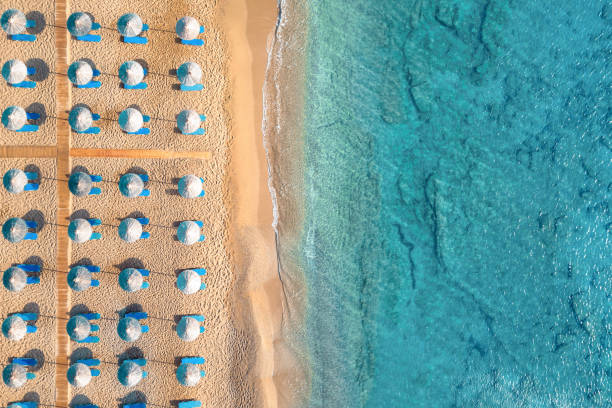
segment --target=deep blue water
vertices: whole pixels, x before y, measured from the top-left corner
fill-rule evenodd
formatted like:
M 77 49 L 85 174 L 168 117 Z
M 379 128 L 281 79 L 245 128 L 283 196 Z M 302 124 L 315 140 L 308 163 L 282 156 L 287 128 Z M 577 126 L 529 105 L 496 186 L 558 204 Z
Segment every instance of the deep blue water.
M 305 227 L 300 252 L 308 290 L 306 330 L 312 375 L 309 407 L 612 407 L 612 216 L 612 5 L 610 1 L 461 0 L 435 1 L 309 0 L 305 120 Z

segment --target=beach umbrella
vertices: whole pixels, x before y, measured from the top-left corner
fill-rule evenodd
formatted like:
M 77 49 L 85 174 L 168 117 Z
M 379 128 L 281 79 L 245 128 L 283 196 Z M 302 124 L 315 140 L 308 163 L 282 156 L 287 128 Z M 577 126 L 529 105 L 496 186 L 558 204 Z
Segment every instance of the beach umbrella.
M 70 15 L 67 21 L 67 27 L 72 36 L 82 36 L 87 35 L 91 31 L 93 26 L 93 22 L 91 18 L 88 14 L 81 12 L 75 12 Z
M 198 224 L 193 221 L 182 221 L 177 229 L 177 234 L 178 240 L 182 243 L 186 245 L 191 245 L 199 241 L 201 234 L 200 228 Z
M 143 371 L 141 366 L 132 361 L 124 361 L 119 368 L 117 376 L 120 383 L 127 387 L 132 387 L 138 384 L 142 380 L 143 376 Z
M 134 318 L 130 317 L 125 317 L 119 320 L 117 328 L 117 333 L 121 339 L 127 342 L 133 342 L 138 340 L 141 336 L 142 332 L 142 328 L 138 320 Z
M 91 325 L 89 321 L 83 316 L 79 315 L 75 315 L 69 319 L 66 328 L 67 332 L 72 340 L 77 341 L 81 341 L 86 339 L 90 335 L 91 331 Z
M 143 27 L 143 23 L 140 17 L 136 14 L 132 13 L 128 13 L 121 16 L 118 20 L 117 24 L 117 28 L 120 34 L 126 37 L 131 37 L 138 36 L 142 31 Z
M 28 183 L 28 179 L 24 171 L 17 169 L 10 169 L 4 174 L 3 179 L 3 184 L 7 191 L 11 193 L 17 194 L 23 192 L 25 187 Z
M 27 120 L 27 116 L 26 111 L 22 108 L 18 106 L 8 106 L 4 111 L 2 115 L 2 124 L 8 129 L 14 131 L 22 128 L 26 124 Z
M 3 372 L 3 380 L 5 384 L 9 387 L 14 388 L 19 388 L 23 386 L 27 380 L 27 371 L 25 367 L 21 365 L 12 363 L 4 367 Z
M 142 232 L 142 224 L 137 220 L 133 218 L 127 218 L 122 220 L 118 228 L 118 233 L 121 239 L 129 243 L 134 242 L 141 238 Z
M 92 227 L 89 221 L 85 219 L 79 218 L 71 221 L 68 228 L 68 235 L 74 242 L 79 243 L 83 243 L 88 241 L 91 237 L 93 233 Z
M 3 283 L 4 287 L 10 291 L 15 292 L 19 292 L 24 289 L 27 284 L 27 275 L 25 271 L 20 268 L 16 267 L 11 267 L 4 271 L 3 278 Z
M 196 272 L 192 270 L 183 270 L 179 275 L 177 279 L 177 287 L 185 294 L 193 294 L 199 291 L 201 287 L 201 279 L 200 275 Z
M 119 286 L 124 290 L 128 292 L 134 292 L 142 289 L 143 283 L 143 277 L 141 273 L 138 269 L 132 268 L 126 268 L 121 271 L 118 278 Z
M 139 175 L 132 173 L 128 173 L 123 175 L 120 179 L 119 184 L 119 189 L 123 196 L 131 198 L 137 197 L 141 194 L 144 189 L 144 183 L 142 179 Z
M 179 80 L 183 85 L 190 86 L 196 85 L 201 83 L 202 71 L 199 65 L 193 62 L 186 62 L 179 66 L 177 70 L 177 76 Z
M 200 128 L 201 120 L 200 115 L 196 112 L 192 110 L 182 110 L 177 117 L 177 125 L 180 130 L 184 133 L 192 133 Z
M 120 128 L 126 132 L 135 132 L 141 129 L 143 125 L 144 121 L 143 116 L 139 110 L 132 108 L 127 108 L 120 113 L 118 121 Z
M 132 86 L 139 84 L 143 81 L 144 77 L 144 69 L 141 64 L 135 61 L 126 61 L 120 66 L 119 71 L 119 75 L 120 79 L 124 84 Z
M 201 370 L 197 365 L 189 363 L 183 363 L 185 364 L 180 364 L 176 372 L 176 377 L 179 383 L 184 386 L 194 386 L 198 384 L 201 378 Z
M 176 329 L 178 336 L 184 341 L 189 342 L 195 340 L 199 336 L 200 332 L 200 324 L 195 318 L 187 316 L 183 316 L 179 322 Z
M 2 75 L 6 81 L 10 84 L 15 84 L 23 82 L 27 76 L 27 67 L 23 61 L 16 59 L 12 59 L 5 62 L 2 68 Z
M 19 242 L 24 239 L 28 231 L 28 228 L 26 223 L 23 219 L 19 218 L 11 218 L 3 224 L 2 231 L 4 238 L 10 242 L 15 243 Z
M 74 62 L 69 66 L 68 73 L 68 77 L 71 82 L 76 85 L 85 85 L 89 83 L 93 78 L 93 68 L 89 63 L 85 61 L 80 60 Z
M 184 40 L 192 40 L 196 38 L 200 33 L 200 25 L 194 17 L 186 16 L 178 20 L 175 27 L 176 32 L 179 37 Z
M 86 267 L 82 266 L 77 266 L 70 269 L 67 279 L 70 288 L 78 292 L 84 291 L 90 287 L 91 287 L 92 278 L 92 274 Z
M 69 189 L 74 195 L 81 197 L 88 195 L 92 189 L 93 183 L 91 176 L 89 174 L 82 172 L 75 172 L 70 175 L 68 183 Z
M 2 332 L 4 336 L 10 340 L 14 341 L 18 341 L 24 338 L 27 332 L 27 324 L 21 317 L 14 315 L 8 317 L 3 321 L 2 326 Z
M 83 387 L 89 384 L 92 378 L 91 369 L 86 365 L 82 363 L 76 363 L 71 365 L 67 372 L 67 377 L 70 384 L 76 387 Z
M 91 112 L 88 108 L 79 106 L 77 107 L 73 107 L 69 114 L 69 123 L 72 129 L 76 131 L 82 132 L 88 129 L 92 126 L 93 122 L 93 117 Z
M 202 181 L 199 177 L 189 174 L 182 177 L 181 178 L 178 183 L 178 191 L 181 196 L 185 198 L 192 198 L 199 197 L 203 189 L 202 186 L 203 185 Z
M 3 29 L 7 34 L 12 35 L 19 34 L 26 30 L 26 26 L 27 20 L 25 14 L 19 10 L 13 9 L 9 9 L 4 12 L 0 18 L 0 23 Z

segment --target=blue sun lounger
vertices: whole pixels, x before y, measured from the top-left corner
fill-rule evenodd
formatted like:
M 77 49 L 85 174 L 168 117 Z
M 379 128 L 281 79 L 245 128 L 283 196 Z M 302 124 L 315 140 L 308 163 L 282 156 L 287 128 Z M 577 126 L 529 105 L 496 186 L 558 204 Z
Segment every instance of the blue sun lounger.
M 138 36 L 130 37 L 123 36 L 122 38 L 124 43 L 139 44 L 147 44 L 149 40 L 145 37 Z M 142 33 L 145 33 L 149 28 L 148 24 L 143 24 L 142 31 Z
M 96 218 L 87 219 L 87 220 L 93 228 L 93 226 L 101 225 L 101 220 L 97 218 Z M 102 237 L 101 233 L 97 232 L 92 232 L 92 234 L 90 238 L 90 240 L 97 240 L 102 238 Z M 96 193 L 99 194 L 99 193 L 100 192 Z
M 184 45 L 201 46 L 205 45 L 204 44 L 204 40 L 202 39 L 196 39 L 198 38 L 191 40 L 185 40 L 181 39 L 181 43 Z M 204 26 L 200 26 L 200 34 L 203 34 L 205 30 Z
M 125 133 L 133 135 L 146 135 L 150 134 L 150 129 L 144 127 L 135 132 L 125 132 Z M 151 120 L 150 116 L 144 115 L 143 116 L 143 123 L 147 123 Z M 148 177 L 147 175 L 138 175 L 143 179 L 144 182 L 148 181 Z M 148 194 L 144 195 L 145 194 L 141 194 L 141 196 L 148 196 Z M 144 180 L 145 176 L 147 177 L 147 180 Z M 147 191 L 149 190 L 143 190 L 144 191 L 142 192 Z
M 97 273 L 101 271 L 99 266 L 91 265 L 78 265 L 78 266 L 86 268 L 89 272 L 93 273 Z M 92 287 L 96 287 L 100 286 L 100 281 L 96 279 L 92 279 L 91 281 L 91 285 Z M 90 239 L 94 239 L 92 233 L 92 238 Z M 98 239 L 100 238 L 95 238 Z
M 78 131 L 72 130 L 76 133 L 81 134 L 99 134 L 100 132 L 100 128 L 98 127 L 89 127 L 91 128 L 84 130 L 86 131 Z M 100 120 L 100 115 L 98 114 L 92 113 L 92 117 L 93 121 L 97 121 Z
M 38 403 L 33 401 L 22 401 L 20 402 L 14 402 L 7 405 L 7 408 L 38 408 Z
M 180 90 L 183 91 L 200 91 L 204 89 L 204 88 L 203 84 L 198 84 L 192 85 L 190 86 L 181 84 L 180 86 Z
M 124 404 L 123 403 L 122 408 L 146 408 L 146 403 L 140 402 L 136 403 Z
M 86 35 L 73 37 L 78 41 L 93 42 L 100 42 L 101 40 L 101 36 L 96 34 L 88 34 Z M 97 30 L 101 28 L 101 24 L 94 22 L 92 25 L 92 31 Z
M 11 359 L 12 363 L 26 367 L 33 367 L 37 365 L 38 363 L 36 359 L 32 358 L 24 358 L 16 357 Z M 29 372 L 26 375 L 27 380 L 31 380 L 36 378 L 36 374 Z
M 101 82 L 97 80 L 92 80 L 88 83 L 83 85 L 73 85 L 77 88 L 83 89 L 100 88 L 101 86 Z M 96 69 L 93 69 L 93 77 L 97 77 L 101 75 L 100 71 Z
M 201 401 L 197 400 L 192 400 L 190 401 L 183 401 L 178 403 L 178 408 L 198 408 L 202 406 L 202 405 Z
M 206 363 L 205 362 L 205 359 L 202 357 L 185 357 L 181 359 L 181 364 L 186 364 L 188 363 L 193 364 L 197 364 L 197 365 Z
M 145 312 L 129 312 L 125 314 L 125 317 L 130 317 L 135 319 L 140 320 L 148 318 L 148 314 Z M 141 329 L 143 333 L 147 333 L 149 331 L 149 327 L 146 325 L 141 325 Z M 143 281 L 143 286 L 142 288 L 144 289 L 148 287 L 148 283 Z M 143 365 L 145 364 L 140 364 Z
M 38 265 L 34 264 L 17 264 L 16 267 L 19 268 L 28 273 L 40 273 L 41 269 L 42 268 Z M 38 276 L 27 276 L 26 280 L 26 284 L 39 284 L 40 282 L 40 277 Z
M 100 365 L 100 360 L 98 359 L 82 359 L 75 362 L 80 363 L 87 365 L 89 367 L 90 367 L 90 371 L 92 376 L 99 376 L 101 372 L 100 371 L 99 369 L 95 368 L 91 368 L 92 367 L 96 367 Z
M 100 408 L 96 405 L 92 404 L 81 404 L 77 405 L 72 405 L 73 408 Z
M 34 191 L 38 190 L 39 186 L 39 183 L 33 182 L 39 178 L 38 173 L 34 172 L 25 172 L 27 178 L 29 182 L 29 183 L 24 186 L 24 191 Z

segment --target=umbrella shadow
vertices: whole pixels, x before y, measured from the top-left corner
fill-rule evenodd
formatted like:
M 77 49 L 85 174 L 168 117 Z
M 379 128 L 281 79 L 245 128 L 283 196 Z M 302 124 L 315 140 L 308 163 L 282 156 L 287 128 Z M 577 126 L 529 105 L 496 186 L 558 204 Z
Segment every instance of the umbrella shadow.
M 143 308 L 141 304 L 133 303 L 129 305 L 128 305 L 124 308 L 115 312 L 118 314 L 119 318 L 123 318 L 127 313 L 142 312 L 144 312 Z
M 70 309 L 69 316 L 72 317 L 76 315 L 89 313 L 93 313 L 92 312 L 87 305 L 83 304 L 78 304 L 76 305 L 75 305 Z
M 90 213 L 87 211 L 89 210 L 81 209 L 73 212 L 70 217 L 70 221 L 71 221 L 78 218 L 89 219 L 91 218 Z
M 80 58 L 77 60 L 87 62 L 94 70 L 98 68 L 97 67 L 95 63 L 92 59 L 88 58 Z
M 86 166 L 80 165 L 75 165 L 77 166 L 73 166 L 71 175 L 72 174 L 73 174 L 77 172 L 81 172 L 83 173 L 90 174 L 88 169 Z M 67 175 L 68 178 L 70 175 Z
M 128 218 L 144 218 L 145 216 L 142 212 L 138 211 L 133 211 L 124 218 L 118 218 L 118 220 L 122 220 Z
M 29 164 L 24 167 L 24 171 L 27 172 L 31 172 L 39 174 L 37 180 L 40 181 L 42 175 L 41 174 L 40 168 L 37 165 L 33 164 Z
M 121 263 L 119 264 L 113 265 L 117 268 L 121 270 L 128 268 L 143 269 L 145 268 L 144 264 L 140 259 L 132 257 L 127 259 Z
M 45 61 L 39 58 L 31 58 L 26 61 L 26 66 L 29 67 L 35 68 L 36 72 L 32 75 L 29 75 L 29 77 L 32 81 L 39 82 L 46 80 L 48 77 L 50 72 L 49 67 Z
M 146 403 L 147 403 L 147 399 L 145 394 L 141 391 L 133 391 L 122 397 L 117 399 L 119 400 L 116 400 L 122 404 Z
M 31 402 L 40 403 L 40 395 L 36 392 L 31 392 L 33 391 L 25 393 L 23 397 L 20 401 L 18 401 L 12 402 L 8 404 L 9 406 L 13 403 L 26 402 Z
M 39 117 L 38 119 L 31 119 L 32 123 L 40 126 L 41 125 L 45 123 L 48 116 L 46 112 L 46 109 L 44 105 L 40 103 L 36 102 L 29 105 L 25 108 L 26 112 L 32 113 L 36 113 L 40 116 Z
M 180 179 L 181 178 L 175 177 L 174 176 L 171 180 L 171 183 L 175 185 L 177 185 L 177 188 L 169 189 L 167 189 L 165 190 L 167 194 L 176 196 L 180 195 L 178 190 L 178 183 Z
M 29 257 L 25 259 L 24 263 L 26 264 L 30 264 L 37 265 L 42 268 L 44 264 L 44 263 L 41 257 L 37 256 L 29 256 Z M 17 264 L 12 264 L 15 265 Z
M 46 20 L 43 14 L 37 11 L 31 11 L 26 14 L 26 19 L 35 21 L 35 27 L 28 27 L 26 30 L 28 34 L 35 34 L 33 35 L 39 34 L 43 31 L 46 25 Z
M 93 264 L 92 260 L 89 258 L 82 258 L 78 260 L 78 261 L 71 264 L 70 263 L 70 268 L 72 268 L 78 266 L 92 266 Z
M 23 355 L 23 357 L 28 358 L 32 358 L 36 360 L 36 365 L 31 367 L 30 370 L 34 372 L 38 371 L 41 369 L 45 362 L 45 356 L 41 349 L 33 349 L 28 351 Z
M 69 407 L 72 408 L 76 407 L 80 405 L 87 405 L 92 404 L 92 401 L 86 395 L 80 394 L 76 394 L 72 399 L 69 404 Z
M 33 313 L 37 315 L 37 318 L 32 322 L 35 324 L 37 323 L 40 316 L 40 309 L 37 303 L 33 302 L 32 302 L 25 304 L 22 310 L 23 313 Z
M 144 358 L 144 353 L 140 348 L 136 347 L 132 347 L 117 355 L 118 363 L 122 365 L 123 361 L 128 360 L 139 359 Z
M 79 347 L 72 352 L 70 356 L 70 364 L 75 364 L 78 360 L 93 359 L 94 357 L 93 353 L 89 348 L 85 347 Z
M 23 217 L 23 219 L 36 222 L 37 224 L 36 228 L 34 229 L 36 233 L 39 233 L 43 228 L 46 224 L 45 220 L 44 215 L 41 211 L 37 210 L 29 210 Z
M 139 175 L 146 175 L 148 174 L 146 170 L 144 168 L 137 166 L 133 166 L 128 169 L 126 173 L 133 173 Z M 135 106 L 137 106 L 136 104 Z

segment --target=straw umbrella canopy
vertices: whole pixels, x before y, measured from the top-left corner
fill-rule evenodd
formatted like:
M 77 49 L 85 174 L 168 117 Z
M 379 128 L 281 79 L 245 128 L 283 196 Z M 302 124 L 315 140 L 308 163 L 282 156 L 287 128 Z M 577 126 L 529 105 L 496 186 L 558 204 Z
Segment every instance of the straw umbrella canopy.
M 93 233 L 93 229 L 89 221 L 85 219 L 79 218 L 71 221 L 68 228 L 68 235 L 74 242 L 79 243 L 83 243 L 88 241 L 91 237 Z
M 70 175 L 68 183 L 69 189 L 74 195 L 79 197 L 86 196 L 89 194 L 93 186 L 93 181 L 90 175 L 86 173 L 82 172 L 75 172 Z
M 72 386 L 79 387 L 83 387 L 89 384 L 92 378 L 91 369 L 86 365 L 82 363 L 76 363 L 71 365 L 67 372 L 67 377 L 69 382 Z
M 177 117 L 177 127 L 184 133 L 192 133 L 199 129 L 201 124 L 201 120 L 200 115 L 196 112 L 192 110 L 182 110 Z
M 184 40 L 192 40 L 196 38 L 200 33 L 200 25 L 194 17 L 186 16 L 178 20 L 175 27 L 176 32 L 179 37 Z
M 142 113 L 138 110 L 133 108 L 127 108 L 120 113 L 118 120 L 120 128 L 126 132 L 135 132 L 141 129 L 143 125 L 144 121 Z
M 142 224 L 137 220 L 133 218 L 127 218 L 122 220 L 118 228 L 118 233 L 121 239 L 131 244 L 141 238 L 142 232 Z
M 28 227 L 26 223 L 23 219 L 19 218 L 11 218 L 3 224 L 2 231 L 4 238 L 10 242 L 15 243 L 19 242 L 24 239 L 28 231 Z
M 142 289 L 143 284 L 144 280 L 142 274 L 138 269 L 132 268 L 126 268 L 121 271 L 118 278 L 119 285 L 122 289 L 128 292 L 135 292 Z
M 132 13 L 128 13 L 121 16 L 118 20 L 117 24 L 117 28 L 119 32 L 122 36 L 128 37 L 132 37 L 137 36 L 142 32 L 143 27 L 143 23 L 140 17 L 136 14 Z
M 27 116 L 26 112 L 22 107 L 18 106 L 9 106 L 3 111 L 2 118 L 2 124 L 9 130 L 15 131 L 22 128 L 26 124 L 27 120 Z
M 70 125 L 73 130 L 81 132 L 85 131 L 90 128 L 93 124 L 93 117 L 91 112 L 87 107 L 78 106 L 71 109 L 68 120 Z
M 196 85 L 201 83 L 202 71 L 200 67 L 197 63 L 191 62 L 186 62 L 179 66 L 177 70 L 177 76 L 179 80 L 183 85 L 190 86 Z
M 194 386 L 198 384 L 201 378 L 201 370 L 197 365 L 189 363 L 180 364 L 176 372 L 176 377 L 178 381 L 181 385 L 190 387 Z
M 71 268 L 68 274 L 67 279 L 69 287 L 75 291 L 80 292 L 87 290 L 91 286 L 92 278 L 92 274 L 86 267 L 82 266 L 78 266 Z
M 200 324 L 195 318 L 188 316 L 183 316 L 179 322 L 176 329 L 178 336 L 184 341 L 189 342 L 195 340 L 199 336 L 200 332 Z
M 16 267 L 11 267 L 4 271 L 3 278 L 3 284 L 5 288 L 12 292 L 19 292 L 25 288 L 27 284 L 27 275 L 25 271 L 20 268 Z
M 199 197 L 203 189 L 202 186 L 203 185 L 202 181 L 199 177 L 189 174 L 182 177 L 181 178 L 178 183 L 178 190 L 180 195 L 185 198 L 194 198 Z
M 14 341 L 18 341 L 24 338 L 27 332 L 27 324 L 21 317 L 14 315 L 8 317 L 3 321 L 2 326 L 2 332 L 4 336 L 10 340 Z
M 180 223 L 177 229 L 177 234 L 178 240 L 182 243 L 186 245 L 191 245 L 199 241 L 201 234 L 200 228 L 198 224 L 193 221 L 184 221 Z
M 18 364 L 12 363 L 4 367 L 2 374 L 4 383 L 11 388 L 19 388 L 23 386 L 27 381 L 27 371 L 25 367 Z
M 26 79 L 27 75 L 27 67 L 24 62 L 18 59 L 12 59 L 4 63 L 2 69 L 2 75 L 6 81 L 10 84 L 17 84 L 22 82 Z
M 126 85 L 133 86 L 139 84 L 143 81 L 144 77 L 144 69 L 141 64 L 135 61 L 126 61 L 120 66 L 119 71 L 119 76 L 121 81 Z
M 142 333 L 142 328 L 139 321 L 137 319 L 130 317 L 125 317 L 120 319 L 117 326 L 117 333 L 121 339 L 127 342 L 135 342 L 141 337 Z
M 67 27 L 72 36 L 82 36 L 87 35 L 91 31 L 93 26 L 93 22 L 91 18 L 88 14 L 81 12 L 75 12 L 70 15 L 67 21 Z
M 119 368 L 117 376 L 120 383 L 127 387 L 132 387 L 138 384 L 142 380 L 143 376 L 143 371 L 141 366 L 132 361 L 124 361 Z
M 91 331 L 91 325 L 89 321 L 83 316 L 79 315 L 75 315 L 69 319 L 66 328 L 68 334 L 71 339 L 75 341 L 81 341 L 86 339 L 90 335 Z
M 76 85 L 85 85 L 89 83 L 93 78 L 93 69 L 91 65 L 87 62 L 82 60 L 74 61 L 69 67 L 68 72 L 68 77 L 71 82 Z
M 200 275 L 196 272 L 192 270 L 183 270 L 179 275 L 177 279 L 177 288 L 185 294 L 193 294 L 199 291 L 201 287 L 201 279 Z
M 23 192 L 28 182 L 28 179 L 24 171 L 17 169 L 10 169 L 4 174 L 3 179 L 3 184 L 7 191 L 11 193 L 17 194 Z
M 5 32 L 10 35 L 21 34 L 24 30 L 25 32 L 27 20 L 25 14 L 19 10 L 13 9 L 9 9 L 4 12 L 0 18 L 0 24 Z
M 132 173 L 128 173 L 123 175 L 120 179 L 119 184 L 119 189 L 123 196 L 130 198 L 134 198 L 140 195 L 144 189 L 144 183 L 142 179 L 139 175 Z

